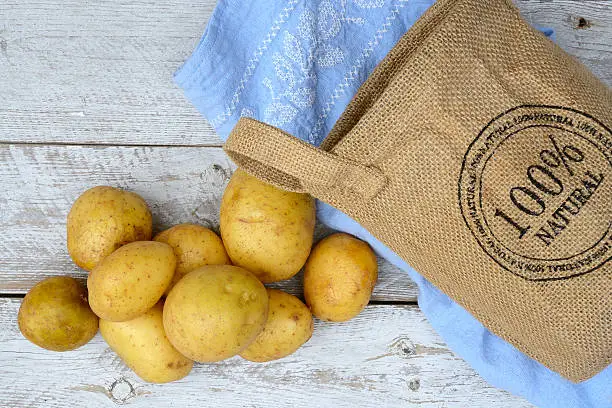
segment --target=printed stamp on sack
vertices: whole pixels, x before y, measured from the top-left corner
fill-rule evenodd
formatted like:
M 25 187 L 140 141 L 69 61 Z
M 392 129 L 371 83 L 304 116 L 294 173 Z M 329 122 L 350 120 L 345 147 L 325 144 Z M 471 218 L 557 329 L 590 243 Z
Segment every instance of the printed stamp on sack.
M 472 142 L 464 157 L 459 182 L 459 205 L 467 226 L 485 252 L 506 270 L 529 280 L 563 279 L 590 272 L 604 266 L 612 254 L 612 133 L 608 127 L 589 114 L 565 107 L 528 105 L 517 107 L 503 113 L 491 121 Z

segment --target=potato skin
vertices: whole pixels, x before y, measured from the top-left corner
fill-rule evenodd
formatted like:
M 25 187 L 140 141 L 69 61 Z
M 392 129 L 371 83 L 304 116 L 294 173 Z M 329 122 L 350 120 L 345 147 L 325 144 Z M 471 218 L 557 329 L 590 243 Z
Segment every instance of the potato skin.
M 45 279 L 34 286 L 27 294 L 23 300 L 18 313 L 18 323 L 21 333 L 31 342 L 43 348 L 54 351 L 65 351 L 75 349 L 85 344 L 94 337 L 98 329 L 98 318 L 89 307 L 87 299 L 87 292 L 84 286 L 71 277 L 64 277 L 59 276 Z
M 311 338 L 313 331 L 313 320 L 310 309 L 296 297 L 280 290 L 267 288 L 269 299 L 268 318 L 263 330 L 257 337 L 240 355 L 244 359 L 255 362 L 265 362 L 283 358 L 293 353 Z
M 344 233 L 337 233 L 329 236 L 319 242 L 314 248 L 305 266 L 304 281 L 304 294 L 306 302 L 315 316 L 323 320 L 334 321 L 346 321 L 358 315 L 368 303 L 372 292 L 377 280 L 377 263 L 375 254 L 366 243 Z
M 102 319 L 112 321 L 125 321 L 133 319 L 142 314 L 155 305 L 171 282 L 176 265 L 176 258 L 172 249 L 168 244 L 150 241 L 138 241 L 123 246 L 104 259 L 96 268 L 90 272 L 87 283 L 89 291 L 89 300 L 92 310 Z
M 238 169 L 233 175 L 223 195 L 220 212 L 220 224 L 221 236 L 233 264 L 240 266 L 254 273 L 262 282 L 269 283 L 291 278 L 302 268 L 309 254 L 312 245 L 315 222 L 315 208 L 313 198 L 308 195 L 284 191 L 261 181 Z
M 205 265 L 211 265 L 232 264 L 221 240 L 215 232 L 202 226 L 194 224 L 179 224 L 156 235 L 154 241 L 167 243 L 172 247 L 177 259 L 177 265 L 172 282 L 164 293 L 167 295 L 172 287 L 186 274 L 191 271 Z
M 74 203 L 67 217 L 67 245 L 70 256 L 77 265 L 88 271 L 92 270 L 100 261 L 124 244 L 131 242 L 151 239 L 152 233 L 152 217 L 145 201 L 138 194 L 107 186 L 98 186 L 85 191 Z
M 268 313 L 268 297 L 265 287 L 252 273 L 240 267 L 225 265 L 207 265 L 199 268 L 185 275 L 173 288 L 166 299 L 163 316 L 164 327 L 170 341 L 178 351 L 189 358 L 198 362 L 215 362 L 231 357 L 239 353 L 251 343 L 263 329 Z
M 180 379 L 188 375 L 192 368 L 193 362 L 179 353 L 168 340 L 163 328 L 163 302 L 160 301 L 148 311 L 134 319 L 123 322 L 115 322 L 100 320 L 100 331 L 102 336 L 109 345 L 119 356 L 139 377 L 148 382 L 157 383 L 165 383 Z

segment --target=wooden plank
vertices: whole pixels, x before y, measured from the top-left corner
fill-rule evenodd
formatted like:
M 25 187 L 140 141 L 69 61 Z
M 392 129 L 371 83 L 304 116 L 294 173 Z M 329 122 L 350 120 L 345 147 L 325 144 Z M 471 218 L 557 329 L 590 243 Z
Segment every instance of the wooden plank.
M 187 100 L 180 89 L 173 83 L 172 74 L 192 52 L 216 3 L 210 0 L 174 0 L 170 2 L 147 0 L 132 1 L 114 0 L 99 2 L 84 2 L 77 0 L 37 0 L 15 1 L 2 1 L 0 34 L 0 140 L 19 142 L 52 142 L 163 145 L 219 145 L 220 141 L 212 129 Z
M 339 324 L 316 322 L 313 338 L 294 354 L 284 359 L 264 364 L 251 363 L 237 357 L 215 364 L 197 364 L 189 376 L 178 382 L 161 385 L 146 384 L 127 368 L 98 335 L 93 341 L 76 351 L 61 353 L 46 351 L 26 341 L 18 331 L 16 321 L 19 299 L 0 299 L 0 359 L 2 366 L 3 385 L 0 389 L 0 406 L 13 408 L 28 407 L 64 408 L 70 406 L 94 408 L 111 407 L 127 404 L 131 407 L 251 407 L 355 407 L 366 408 L 417 406 L 421 407 L 524 408 L 533 406 L 524 400 L 487 385 L 466 363 L 451 352 L 428 324 L 416 306 L 402 305 L 384 305 L 370 306 L 359 316 L 350 322 Z
M 202 33 L 214 5 L 214 0 L 174 0 L 170 2 L 110 0 L 92 3 L 75 0 L 9 0 L 2 3 L 0 33 L 0 141 L 11 142 L 165 145 L 218 145 L 219 141 L 210 127 L 184 97 L 180 89 L 172 83 L 172 74 L 188 56 Z M 572 54 L 577 56 L 608 84 L 612 84 L 612 18 L 612 8 L 608 0 L 554 0 L 546 1 L 518 0 L 517 4 L 531 23 L 555 27 L 559 44 Z
M 520 9 L 523 15 L 530 23 L 555 29 L 557 44 L 567 52 L 577 57 L 601 79 L 608 85 L 612 86 L 612 27 L 612 2 L 605 0 L 514 0 Z
M 198 223 L 218 229 L 220 199 L 234 167 L 221 148 L 75 146 L 0 145 L 0 183 L 3 189 L 0 198 L 0 230 L 4 233 L 0 244 L 0 293 L 25 293 L 33 284 L 47 276 L 66 274 L 83 278 L 86 274 L 72 263 L 66 251 L 65 220 L 72 203 L 81 192 L 96 185 L 109 185 L 129 189 L 144 197 L 152 209 L 156 232 L 184 221 Z M 379 281 L 372 300 L 415 302 L 417 289 L 406 274 L 381 259 Z M 275 285 L 298 295 L 302 293 L 301 274 L 291 280 Z M 319 225 L 316 232 L 319 238 L 331 231 Z

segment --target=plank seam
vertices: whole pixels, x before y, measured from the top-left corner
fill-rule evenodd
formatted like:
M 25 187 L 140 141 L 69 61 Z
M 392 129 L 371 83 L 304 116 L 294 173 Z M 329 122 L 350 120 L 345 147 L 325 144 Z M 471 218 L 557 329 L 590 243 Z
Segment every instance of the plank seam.
M 407 306 L 405 305 L 412 306 L 418 306 L 417 301 L 370 301 L 367 306 Z M 4 298 L 11 299 L 21 299 L 25 297 L 25 293 L 0 293 L 0 299 Z
M 72 142 L 20 142 L 0 140 L 0 145 L 7 146 L 16 146 L 39 147 L 53 146 L 66 147 L 142 147 L 165 148 L 222 148 L 223 144 L 165 144 L 153 144 L 131 143 L 120 144 L 112 143 L 100 143 L 80 142 L 76 143 Z

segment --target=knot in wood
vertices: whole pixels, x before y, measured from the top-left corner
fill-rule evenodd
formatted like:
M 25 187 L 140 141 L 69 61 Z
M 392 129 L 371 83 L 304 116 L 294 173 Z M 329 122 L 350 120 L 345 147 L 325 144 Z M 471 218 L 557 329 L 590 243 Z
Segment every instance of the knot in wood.
M 405 359 L 410 358 L 416 355 L 416 347 L 412 341 L 407 337 L 399 337 L 394 340 L 389 347 L 389 351 L 393 354 Z
M 420 379 L 418 378 L 414 378 L 408 381 L 408 386 L 411 391 L 415 392 L 419 390 L 420 386 Z

